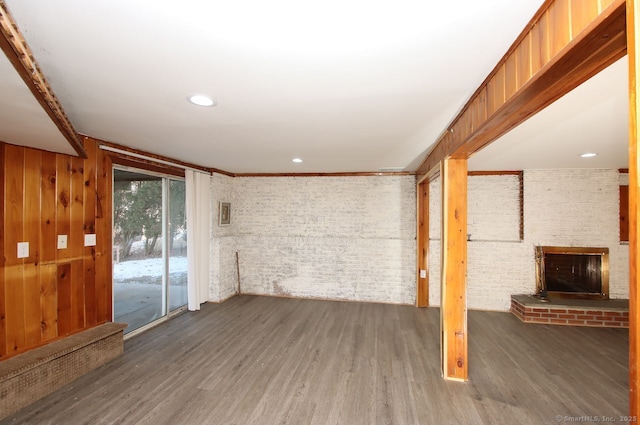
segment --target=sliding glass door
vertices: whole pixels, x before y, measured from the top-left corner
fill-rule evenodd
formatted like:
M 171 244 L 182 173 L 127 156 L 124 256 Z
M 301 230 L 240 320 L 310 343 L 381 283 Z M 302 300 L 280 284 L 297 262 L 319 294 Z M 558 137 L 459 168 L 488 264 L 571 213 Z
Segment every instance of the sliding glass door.
M 114 167 L 113 197 L 114 201 L 113 254 L 114 321 L 128 323 L 125 333 L 133 331 L 167 316 L 172 312 L 183 309 L 187 302 L 187 270 L 185 184 L 183 180 L 140 170 Z
M 168 303 L 170 312 L 182 308 L 187 305 L 187 251 L 186 228 L 186 204 L 185 199 L 186 193 L 184 180 L 169 179 L 169 233 L 171 236 L 168 240 L 168 275 L 169 297 Z

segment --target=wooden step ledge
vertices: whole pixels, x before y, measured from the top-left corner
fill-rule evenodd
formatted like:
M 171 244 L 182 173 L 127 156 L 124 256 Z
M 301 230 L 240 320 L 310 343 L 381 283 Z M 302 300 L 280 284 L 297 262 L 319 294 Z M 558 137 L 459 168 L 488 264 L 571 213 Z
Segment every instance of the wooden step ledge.
M 124 347 L 124 338 L 123 331 L 127 324 L 109 322 L 15 356 L 0 362 L 0 420 L 28 405 L 53 392 L 90 371 L 99 367 L 122 354 Z

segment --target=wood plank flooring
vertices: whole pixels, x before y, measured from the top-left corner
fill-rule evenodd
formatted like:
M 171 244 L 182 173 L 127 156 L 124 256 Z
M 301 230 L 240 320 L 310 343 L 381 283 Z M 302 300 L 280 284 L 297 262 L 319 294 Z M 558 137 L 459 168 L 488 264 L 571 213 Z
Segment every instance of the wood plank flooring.
M 222 304 L 206 304 L 200 312 L 186 313 L 127 341 L 124 355 L 10 417 L 0 424 L 265 424 L 553 424 L 561 422 L 592 423 L 574 419 L 581 416 L 614 417 L 628 413 L 628 332 L 623 329 L 579 328 L 525 324 L 508 313 L 469 311 L 469 383 L 447 382 L 440 377 L 439 309 L 419 309 L 409 306 L 287 299 L 239 295 Z

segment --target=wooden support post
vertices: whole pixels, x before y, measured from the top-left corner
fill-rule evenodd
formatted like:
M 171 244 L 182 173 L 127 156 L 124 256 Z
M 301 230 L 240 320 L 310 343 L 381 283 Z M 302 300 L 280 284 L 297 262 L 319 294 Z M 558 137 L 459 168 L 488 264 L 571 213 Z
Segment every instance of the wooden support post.
M 640 36 L 640 12 L 638 8 L 637 0 L 627 0 L 627 49 L 629 57 L 629 107 L 630 119 L 629 158 L 629 256 L 630 260 L 629 275 L 629 358 L 630 416 L 637 418 L 640 413 L 640 397 L 638 375 L 638 369 L 640 365 L 640 359 L 638 355 L 640 347 L 638 309 L 640 301 L 640 295 L 638 289 L 638 272 L 640 268 L 640 260 L 638 256 L 638 226 L 639 222 L 638 199 L 640 192 L 638 177 L 638 171 L 640 167 L 638 151 L 638 143 L 640 116 L 640 110 L 638 104 L 640 98 L 639 79 L 638 73 L 640 69 L 640 53 L 638 43 Z
M 467 159 L 447 159 L 443 160 L 442 171 L 442 236 L 441 323 L 442 341 L 441 348 L 443 377 L 447 379 L 464 381 L 468 380 L 467 331 L 466 286 L 467 254 Z
M 417 294 L 416 303 L 417 307 L 427 307 L 429 303 L 428 255 L 429 245 L 429 181 L 426 179 L 418 185 L 417 192 L 418 214 L 417 218 L 418 228 L 418 238 L 417 242 L 418 252 L 418 256 Z

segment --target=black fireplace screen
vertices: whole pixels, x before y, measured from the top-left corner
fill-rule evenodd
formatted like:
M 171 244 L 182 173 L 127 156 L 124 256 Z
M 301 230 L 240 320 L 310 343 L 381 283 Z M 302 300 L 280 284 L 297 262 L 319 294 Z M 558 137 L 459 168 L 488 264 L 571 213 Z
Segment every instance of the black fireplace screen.
M 601 255 L 556 253 L 544 253 L 544 270 L 546 286 L 548 291 L 579 293 L 601 294 L 603 289 L 602 286 L 602 259 Z

